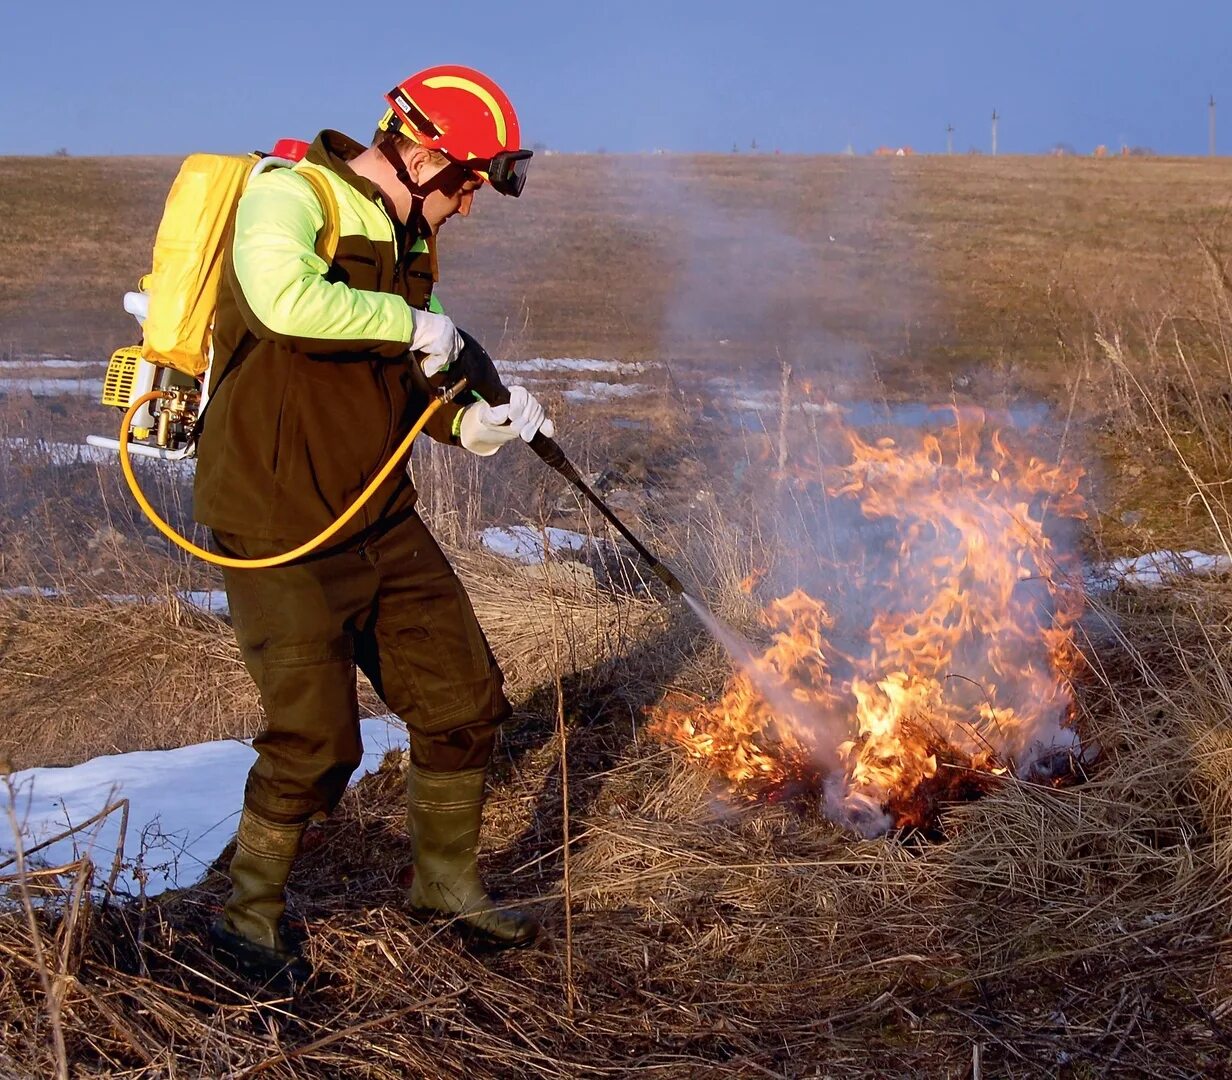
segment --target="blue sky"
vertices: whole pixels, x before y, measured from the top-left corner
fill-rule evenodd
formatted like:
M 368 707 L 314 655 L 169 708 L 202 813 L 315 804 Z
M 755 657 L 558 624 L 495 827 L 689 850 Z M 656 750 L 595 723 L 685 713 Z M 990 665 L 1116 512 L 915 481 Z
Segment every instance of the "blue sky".
M 486 70 L 505 86 L 521 114 L 524 141 L 569 151 L 730 150 L 733 144 L 794 152 L 867 151 L 883 143 L 941 152 L 947 123 L 955 125 L 954 150 L 988 149 L 991 110 L 1000 112 L 1000 151 L 1036 154 L 1061 141 L 1087 153 L 1097 144 L 1146 146 L 1162 153 L 1206 153 L 1208 95 L 1221 102 L 1221 149 L 1232 153 L 1232 5 L 1225 0 L 985 0 L 800 2 L 796 0 L 585 3 L 474 0 L 470 3 L 236 0 L 122 0 L 118 3 L 11 0 L 0 8 L 0 154 L 43 154 L 62 146 L 75 154 L 179 153 L 267 148 L 279 136 L 309 137 L 324 126 L 366 138 L 382 110 L 381 94 L 407 73 L 438 62 L 468 63 Z

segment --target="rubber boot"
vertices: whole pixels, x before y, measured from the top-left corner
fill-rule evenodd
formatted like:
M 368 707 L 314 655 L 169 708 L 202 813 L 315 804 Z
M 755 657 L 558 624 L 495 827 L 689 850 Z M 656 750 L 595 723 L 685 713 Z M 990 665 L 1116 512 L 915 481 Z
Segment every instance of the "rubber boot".
M 458 917 L 457 925 L 468 945 L 480 949 L 497 949 L 527 945 L 535 940 L 540 926 L 529 914 L 515 908 L 499 908 L 488 894 L 479 877 L 476 853 L 481 822 L 485 769 L 481 768 L 452 772 L 429 772 L 410 764 L 407 772 L 407 818 L 414 849 L 415 871 L 409 891 L 409 904 L 421 915 L 445 914 Z
M 237 831 L 236 849 L 229 868 L 232 889 L 221 916 L 211 928 L 211 936 L 218 950 L 226 954 L 244 976 L 271 987 L 290 988 L 308 979 L 310 970 L 297 949 L 287 944 L 278 925 L 285 910 L 285 886 L 305 828 L 303 823 L 290 825 L 271 822 L 246 807 L 242 813 Z

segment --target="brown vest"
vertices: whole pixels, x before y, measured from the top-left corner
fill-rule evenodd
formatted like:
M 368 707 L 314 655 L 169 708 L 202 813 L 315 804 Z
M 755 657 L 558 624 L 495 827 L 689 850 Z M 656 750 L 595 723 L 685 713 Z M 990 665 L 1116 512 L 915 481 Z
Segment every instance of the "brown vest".
M 211 528 L 249 538 L 303 542 L 330 524 L 346 509 L 385 462 L 429 403 L 431 391 L 403 345 L 386 342 L 321 343 L 284 337 L 261 326 L 244 299 L 228 257 L 215 321 L 213 387 L 199 442 L 194 501 L 195 519 Z M 398 253 L 395 240 L 342 234 L 327 279 L 357 289 L 399 294 L 415 309 L 428 306 L 436 276 L 435 251 Z M 379 527 L 381 520 L 414 506 L 415 494 L 405 469 L 397 469 L 343 535 Z M 364 148 L 336 132 L 322 132 L 309 152 L 308 161 L 331 169 L 370 199 L 379 197 L 372 185 L 352 172 L 345 163 Z M 451 424 L 459 406 L 438 409 L 427 429 L 434 438 L 451 443 Z

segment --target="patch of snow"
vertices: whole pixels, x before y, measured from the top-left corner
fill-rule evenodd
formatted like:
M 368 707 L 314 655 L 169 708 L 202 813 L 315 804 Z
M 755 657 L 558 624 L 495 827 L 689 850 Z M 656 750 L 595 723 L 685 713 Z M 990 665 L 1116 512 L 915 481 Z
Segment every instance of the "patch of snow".
M 118 450 L 107 447 L 92 446 L 87 443 L 76 443 L 53 441 L 16 436 L 0 438 L 0 452 L 7 452 L 9 456 L 23 455 L 34 459 L 34 463 L 44 463 L 56 468 L 84 464 L 120 466 Z M 165 469 L 176 473 L 182 478 L 191 477 L 195 472 L 196 459 L 192 457 L 172 460 L 158 459 L 134 452 L 130 458 L 138 469 L 153 468 Z M 0 379 L 0 385 L 6 380 Z
M 36 456 L 54 466 L 65 466 L 83 463 L 102 464 L 118 462 L 118 454 L 114 451 L 89 445 L 85 443 L 72 443 L 22 437 L 7 437 L 0 440 L 0 448 L 20 454 Z
M 650 392 L 652 387 L 639 383 L 622 384 L 598 381 L 586 383 L 582 386 L 565 390 L 562 395 L 566 400 L 574 402 L 629 397 Z
M 1205 576 L 1232 572 L 1232 560 L 1225 555 L 1213 555 L 1191 550 L 1183 552 L 1161 550 L 1134 557 L 1122 557 L 1087 571 L 1085 584 L 1089 591 L 1105 591 L 1123 583 L 1149 587 L 1157 587 L 1172 579 L 1197 576 Z
M 14 586 L 0 589 L 0 595 L 17 597 L 26 596 L 40 596 L 48 598 L 58 597 L 61 593 L 59 589 L 49 586 Z
M 231 839 L 242 803 L 245 778 L 256 756 L 248 741 L 224 740 L 160 751 L 144 751 L 99 757 L 72 767 L 27 769 L 12 776 L 18 794 L 16 811 L 26 849 L 98 814 L 111 800 L 129 799 L 129 820 L 121 854 L 122 866 L 115 889 L 133 896 L 141 891 L 138 875 L 144 875 L 146 895 L 195 883 Z M 119 811 L 79 834 L 58 841 L 31 856 L 32 864 L 55 868 L 88 852 L 95 865 L 96 882 L 107 881 L 121 840 Z M 376 769 L 387 751 L 407 746 L 406 729 L 391 716 L 361 720 L 364 755 L 356 778 Z M 0 862 L 13 852 L 13 835 L 6 819 L 0 819 Z
M 807 415 L 842 416 L 845 410 L 838 404 L 829 400 L 820 402 L 804 401 L 800 403 L 800 410 Z
M 513 373 L 544 372 L 566 371 L 577 372 L 600 372 L 626 374 L 640 374 L 655 365 L 644 363 L 587 358 L 540 358 L 496 361 L 499 371 Z
M 208 614 L 219 615 L 229 615 L 229 601 L 225 590 L 182 590 L 175 594 L 182 602 Z M 155 604 L 163 601 L 166 597 L 162 595 L 124 594 L 105 594 L 102 599 L 115 604 Z
M 724 404 L 731 408 L 739 410 L 759 411 L 773 407 L 778 408 L 779 396 L 767 392 L 759 395 L 745 395 L 727 398 Z
M 185 603 L 209 614 L 220 615 L 229 615 L 229 602 L 225 590 L 187 590 L 177 592 L 178 598 Z M 26 586 L 0 587 L 0 596 L 29 596 L 38 595 L 48 598 L 66 597 L 73 594 L 52 586 Z M 162 595 L 128 594 L 105 594 L 100 598 L 110 603 L 127 605 L 160 603 L 166 598 Z
M 542 531 L 524 525 L 485 528 L 480 534 L 481 545 L 494 553 L 521 563 L 530 564 L 542 563 L 545 557 L 544 538 Z M 547 544 L 552 552 L 568 552 L 576 554 L 589 549 L 606 552 L 612 550 L 610 541 L 559 528 L 547 528 Z
M 105 365 L 108 361 L 102 360 L 79 360 L 62 358 L 42 359 L 20 359 L 0 360 L 0 369 L 19 369 L 34 368 L 57 369 L 72 369 L 82 367 L 97 367 Z
M 0 392 L 7 393 L 29 392 L 34 395 L 43 397 L 65 395 L 100 397 L 103 389 L 103 380 L 88 378 L 25 378 L 8 377 L 0 379 Z
M 225 590 L 202 590 L 200 591 L 186 591 L 178 594 L 184 602 L 209 614 L 229 616 L 229 601 Z

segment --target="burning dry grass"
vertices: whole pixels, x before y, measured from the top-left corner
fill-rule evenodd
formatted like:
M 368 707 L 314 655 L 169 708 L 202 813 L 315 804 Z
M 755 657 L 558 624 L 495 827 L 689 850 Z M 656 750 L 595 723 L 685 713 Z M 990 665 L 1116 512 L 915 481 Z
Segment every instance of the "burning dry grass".
M 1226 676 L 1232 591 L 1225 587 L 1194 594 L 1123 594 L 1084 622 L 1093 676 L 1079 697 L 1082 734 L 1102 751 L 1085 784 L 1060 790 L 1003 777 L 981 799 L 946 810 L 942 844 L 851 840 L 816 815 L 760 805 L 734 809 L 717 801 L 697 768 L 636 738 L 628 711 L 639 699 L 636 662 L 588 675 L 587 712 L 569 717 L 573 982 L 567 977 L 561 868 L 561 791 L 550 696 L 529 701 L 508 740 L 488 813 L 486 871 L 504 894 L 533 899 L 552 935 L 540 950 L 486 958 L 467 957 L 440 926 L 423 926 L 406 917 L 396 886 L 410 852 L 402 831 L 400 760 L 394 759 L 347 797 L 338 815 L 316 829 L 291 887 L 321 984 L 299 1002 L 256 1005 L 202 949 L 202 934 L 224 888 L 220 876 L 146 906 L 83 910 L 63 969 L 50 971 L 63 996 L 62 1023 L 75 1075 L 332 1077 L 625 1075 L 700 1076 L 1224 1076 L 1232 1049 L 1232 984 L 1228 967 L 1232 784 L 1232 686 Z M 2 924 L 4 1045 L 14 1073 L 49 1073 L 48 1030 L 24 924 L 7 915 Z M 48 903 L 38 917 L 55 965 L 56 909 Z
M 762 621 L 771 641 L 761 653 L 738 639 L 729 645 L 739 665 L 719 703 L 689 704 L 658 710 L 653 731 L 727 777 L 739 793 L 756 796 L 802 786 L 818 792 L 830 817 L 870 837 L 896 826 L 931 829 L 934 804 L 981 790 L 997 775 L 1037 776 L 1043 761 L 1077 750 L 1074 734 L 1063 727 L 1071 705 L 1069 679 L 1078 663 L 1072 633 L 1083 603 L 1070 544 L 1076 521 L 1085 515 L 1079 468 L 1038 458 L 1039 436 L 1008 430 L 982 410 L 958 410 L 940 432 L 867 441 L 838 423 L 849 459 L 806 460 L 794 468 L 792 496 L 804 525 L 777 570 L 831 593 L 824 601 L 799 586 L 766 602 Z

